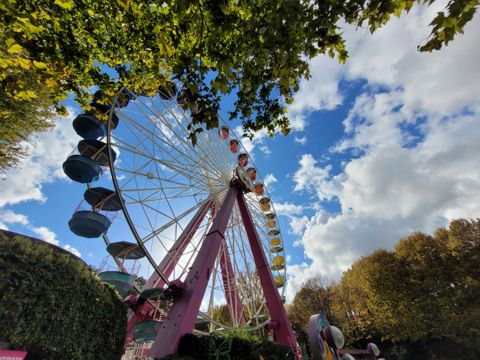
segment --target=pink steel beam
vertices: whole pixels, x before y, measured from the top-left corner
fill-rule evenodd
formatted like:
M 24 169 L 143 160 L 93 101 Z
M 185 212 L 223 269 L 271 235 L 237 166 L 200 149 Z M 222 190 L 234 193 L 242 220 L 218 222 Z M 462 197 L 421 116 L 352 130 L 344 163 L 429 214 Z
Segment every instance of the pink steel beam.
M 213 200 L 211 199 L 204 202 L 177 240 L 158 266 L 166 278 L 170 276 L 174 269 L 179 259 L 195 234 L 208 211 L 212 207 Z M 136 314 L 129 318 L 127 329 L 127 344 L 134 340 L 134 325 L 138 322 L 145 320 L 145 316 Z M 166 284 L 155 271 L 149 279 L 144 287 L 146 289 L 156 287 L 162 287 Z M 149 313 L 153 308 L 151 304 L 146 301 L 137 312 L 140 313 Z
M 205 202 L 199 209 L 177 240 L 158 266 L 167 279 L 171 275 L 179 259 L 190 242 L 211 206 L 213 201 L 211 198 Z M 166 284 L 155 271 L 146 283 L 145 288 L 162 287 Z
M 228 251 L 225 240 L 223 240 L 220 248 L 219 259 L 220 263 L 225 294 L 229 311 L 230 319 L 234 325 L 241 324 L 245 323 L 243 312 L 243 306 L 240 300 L 237 288 L 235 284 L 235 279 L 233 269 Z
M 237 200 L 241 215 L 249 241 L 256 267 L 264 293 L 266 300 L 266 304 L 271 317 L 271 324 L 277 342 L 291 347 L 295 350 L 299 349 L 293 330 L 290 325 L 287 315 L 276 287 L 265 255 L 258 235 L 249 210 L 242 192 L 238 192 Z M 298 359 L 301 354 L 296 354 Z
M 180 339 L 184 334 L 191 333 L 193 330 L 198 312 L 216 259 L 222 242 L 224 238 L 226 227 L 239 191 L 236 187 L 231 187 L 229 190 L 208 234 L 206 236 L 191 268 L 187 275 L 185 282 L 186 289 L 181 297 L 177 298 L 171 308 L 167 317 L 163 322 L 152 345 L 150 353 L 150 357 L 161 358 L 177 351 Z

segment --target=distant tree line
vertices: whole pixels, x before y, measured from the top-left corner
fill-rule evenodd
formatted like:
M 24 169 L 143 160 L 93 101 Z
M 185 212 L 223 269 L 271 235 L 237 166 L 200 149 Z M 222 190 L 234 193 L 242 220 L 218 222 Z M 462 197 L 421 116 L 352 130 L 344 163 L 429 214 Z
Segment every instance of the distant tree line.
M 399 241 L 393 251 L 379 250 L 356 261 L 349 270 L 345 272 L 338 283 L 328 283 L 320 277 L 308 280 L 298 292 L 288 310 L 290 319 L 301 340 L 306 341 L 306 328 L 310 315 L 323 311 L 331 322 L 342 330 L 350 347 L 364 348 L 367 342 L 373 341 L 380 345 L 384 357 L 390 360 L 441 359 L 480 359 L 480 219 L 472 220 L 459 219 L 451 222 L 448 228 L 438 228 L 433 235 L 416 232 Z

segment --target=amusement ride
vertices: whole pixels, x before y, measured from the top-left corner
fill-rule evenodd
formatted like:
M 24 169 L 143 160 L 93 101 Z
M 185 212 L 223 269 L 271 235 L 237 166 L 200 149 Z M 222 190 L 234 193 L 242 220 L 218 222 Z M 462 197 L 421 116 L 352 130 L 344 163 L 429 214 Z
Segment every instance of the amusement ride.
M 212 130 L 200 129 L 195 146 L 187 137 L 195 127 L 190 120 L 191 110 L 187 110 L 184 93 L 179 84 L 170 82 L 150 98 L 121 87 L 111 105 L 104 99 L 101 91 L 97 91 L 91 104 L 93 110 L 78 115 L 73 122 L 74 129 L 82 139 L 63 164 L 64 171 L 70 179 L 86 185 L 85 196 L 69 221 L 69 227 L 76 235 L 87 238 L 103 237 L 109 257 L 104 262 L 98 276 L 115 287 L 129 307 L 128 330 L 124 360 L 132 359 L 138 356 L 159 358 L 176 352 L 181 336 L 194 332 L 227 331 L 238 328 L 262 334 L 273 333 L 274 341 L 291 347 L 296 357 L 302 357 L 283 305 L 286 274 L 285 250 L 276 214 L 270 195 L 252 159 L 232 130 L 226 124 Z

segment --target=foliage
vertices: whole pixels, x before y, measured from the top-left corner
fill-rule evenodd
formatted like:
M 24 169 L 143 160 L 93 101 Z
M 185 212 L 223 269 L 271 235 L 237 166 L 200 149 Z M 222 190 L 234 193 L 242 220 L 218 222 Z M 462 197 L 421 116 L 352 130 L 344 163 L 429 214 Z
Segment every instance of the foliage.
M 288 317 L 298 337 L 301 341 L 306 342 L 308 341 L 307 330 L 308 322 L 311 315 L 321 312 L 325 314 L 330 321 L 335 322 L 335 315 L 332 311 L 332 296 L 330 287 L 328 287 L 326 281 L 320 277 L 316 277 L 306 281 L 306 282 L 296 294 L 292 303 L 287 307 Z
M 440 228 L 432 235 L 416 232 L 401 240 L 393 251 L 379 250 L 356 261 L 344 275 L 339 283 L 313 290 L 309 282 L 297 294 L 294 301 L 301 305 L 295 309 L 303 307 L 314 308 L 327 312 L 321 294 L 327 294 L 331 312 L 330 320 L 344 332 L 347 342 L 363 349 L 368 341 L 374 341 L 382 344 L 388 359 L 477 359 L 480 355 L 480 307 L 478 300 L 480 293 L 479 261 L 480 257 L 480 219 L 468 221 L 461 219 L 452 221 L 448 228 Z
M 243 360 L 258 360 L 261 354 L 265 358 L 271 360 L 290 359 L 294 359 L 293 353 L 289 347 L 271 342 L 265 339 L 243 331 L 236 331 L 232 332 L 227 332 L 220 334 L 216 334 L 204 336 L 189 334 L 183 336 L 180 342 L 178 354 L 179 357 L 186 356 L 190 356 L 194 358 L 211 358 L 204 355 L 208 354 L 212 341 L 218 344 L 224 343 L 225 337 L 229 337 L 233 338 L 230 356 L 225 358 Z
M 277 128 L 284 134 L 289 133 L 289 122 L 286 113 L 286 105 L 292 102 L 301 78 L 309 78 L 308 59 L 320 54 L 327 54 L 344 62 L 348 56 L 340 22 L 368 27 L 373 33 L 393 16 L 409 10 L 415 2 L 430 5 L 436 0 L 340 1 L 270 0 L 258 1 L 208 0 L 180 1 L 176 0 L 143 2 L 130 0 L 114 1 L 68 0 L 9 0 L 0 2 L 0 95 L 8 106 L 1 112 L 2 122 L 21 119 L 14 113 L 22 106 L 14 103 L 27 101 L 41 109 L 55 104 L 60 111 L 59 101 L 72 91 L 83 107 L 88 108 L 90 87 L 97 85 L 104 90 L 107 98 L 117 90 L 119 83 L 147 95 L 152 94 L 171 77 L 185 85 L 186 107 L 200 109 L 191 115 L 195 124 L 204 123 L 208 129 L 217 126 L 221 95 L 233 93 L 238 97 L 230 118 L 240 118 L 248 135 L 264 127 L 271 136 Z M 444 12 L 439 12 L 432 22 L 432 32 L 428 41 L 420 47 L 421 52 L 436 50 L 453 39 L 472 18 L 478 5 L 478 0 L 450 0 Z M 39 128 L 25 129 L 26 136 Z M 198 128 L 192 126 L 192 142 Z
M 0 257 L 0 324 L 0 339 L 10 342 L 14 347 L 28 350 L 31 359 L 120 359 L 123 353 L 123 347 L 126 336 L 126 308 L 112 287 L 101 282 L 91 270 L 82 261 L 70 254 L 46 243 L 19 236 L 8 238 L 0 233 L 0 247 L 2 251 Z

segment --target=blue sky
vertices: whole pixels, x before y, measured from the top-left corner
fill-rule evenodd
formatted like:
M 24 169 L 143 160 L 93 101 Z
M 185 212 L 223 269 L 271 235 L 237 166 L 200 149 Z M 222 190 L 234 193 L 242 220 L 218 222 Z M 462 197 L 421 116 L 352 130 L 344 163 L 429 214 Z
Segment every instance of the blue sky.
M 358 258 L 378 248 L 391 249 L 400 238 L 415 230 L 430 232 L 457 217 L 478 217 L 480 212 L 480 74 L 478 63 L 480 44 L 476 36 L 480 31 L 479 15 L 465 28 L 465 33 L 440 52 L 429 54 L 417 53 L 416 48 L 429 34 L 427 26 L 435 12 L 440 10 L 444 4 L 435 3 L 432 8 L 416 7 L 407 15 L 393 21 L 373 35 L 364 29 L 344 28 L 350 57 L 344 66 L 324 56 L 310 60 L 312 79 L 303 81 L 289 112 L 292 123 L 292 133 L 285 137 L 278 135 L 272 140 L 262 131 L 244 144 L 254 156 L 257 167 L 269 184 L 269 188 L 280 220 L 288 256 L 288 275 L 287 294 L 289 299 L 307 277 L 320 275 L 334 281 Z M 70 98 L 67 104 L 73 113 L 67 118 L 58 120 L 55 130 L 39 136 L 30 156 L 16 169 L 11 170 L 0 180 L 0 227 L 32 235 L 57 244 L 78 254 L 89 263 L 97 266 L 106 254 L 101 239 L 82 239 L 70 233 L 67 223 L 83 195 L 84 187 L 66 179 L 61 169 L 61 164 L 79 140 L 71 127 L 71 120 L 79 109 Z M 234 99 L 225 98 L 221 114 L 226 114 Z

